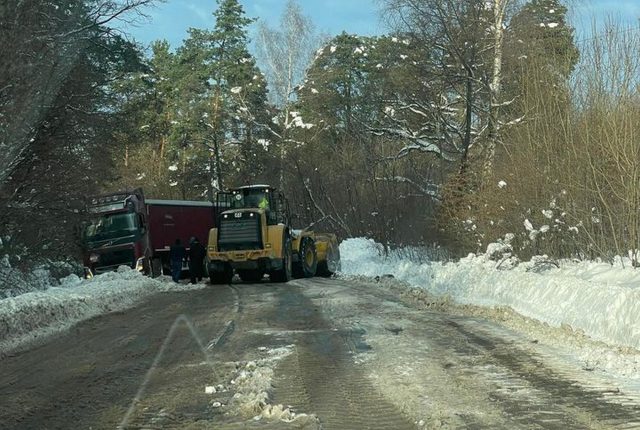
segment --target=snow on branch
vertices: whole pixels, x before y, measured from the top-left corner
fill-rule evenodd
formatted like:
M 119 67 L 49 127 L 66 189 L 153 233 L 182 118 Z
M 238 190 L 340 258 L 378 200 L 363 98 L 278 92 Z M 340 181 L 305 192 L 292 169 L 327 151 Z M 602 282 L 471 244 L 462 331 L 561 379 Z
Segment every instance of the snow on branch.
M 409 178 L 402 176 L 393 176 L 391 177 L 376 177 L 375 179 L 378 181 L 401 183 L 409 184 L 418 191 L 424 196 L 427 196 L 439 201 L 441 199 L 440 190 L 440 186 L 434 183 L 429 182 L 423 185 L 420 184 Z
M 500 127 L 507 127 L 519 124 L 520 123 L 524 120 L 525 116 L 520 116 L 522 117 L 519 117 L 507 122 L 499 122 Z
M 505 107 L 509 106 L 514 103 L 516 99 L 514 98 L 512 99 L 507 101 L 501 102 L 495 102 L 491 104 L 492 107 L 497 108 L 501 107 Z
M 370 128 L 369 129 L 371 133 L 378 136 L 387 135 L 399 138 L 408 141 L 408 142 L 398 153 L 395 158 L 401 158 L 406 156 L 410 153 L 416 151 L 427 153 L 433 153 L 438 157 L 448 161 L 455 161 L 455 158 L 443 151 L 439 144 L 434 142 L 432 140 L 441 140 L 440 138 L 436 138 L 415 133 L 405 129 L 384 127 L 378 128 Z

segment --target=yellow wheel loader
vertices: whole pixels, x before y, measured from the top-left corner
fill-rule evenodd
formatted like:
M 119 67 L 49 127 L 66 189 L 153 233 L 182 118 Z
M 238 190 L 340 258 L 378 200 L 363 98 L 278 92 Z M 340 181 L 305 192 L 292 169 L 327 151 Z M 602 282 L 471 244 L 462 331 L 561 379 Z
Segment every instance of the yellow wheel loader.
M 232 189 L 217 194 L 217 203 L 221 212 L 218 217 L 216 227 L 210 230 L 207 255 L 209 276 L 212 284 L 223 284 L 230 283 L 235 271 L 244 282 L 260 282 L 266 273 L 272 282 L 287 282 L 293 277 L 330 276 L 340 269 L 340 257 L 336 235 L 328 233 L 318 233 L 308 230 L 296 230 L 291 227 L 291 218 L 288 204 L 283 194 L 269 185 L 252 185 Z

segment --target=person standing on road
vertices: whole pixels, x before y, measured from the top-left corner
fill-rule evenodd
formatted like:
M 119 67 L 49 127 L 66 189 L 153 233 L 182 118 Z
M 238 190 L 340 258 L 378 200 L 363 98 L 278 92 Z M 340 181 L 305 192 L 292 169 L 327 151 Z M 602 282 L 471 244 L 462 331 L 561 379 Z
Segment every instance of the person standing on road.
M 180 279 L 182 270 L 182 264 L 185 259 L 186 251 L 179 238 L 175 240 L 175 244 L 170 248 L 170 262 L 172 278 L 174 282 L 178 283 Z
M 191 283 L 194 284 L 201 281 L 203 278 L 203 270 L 204 260 L 206 253 L 205 247 L 201 244 L 197 238 L 193 238 L 191 242 L 190 248 L 188 253 L 189 257 L 189 267 L 191 279 Z

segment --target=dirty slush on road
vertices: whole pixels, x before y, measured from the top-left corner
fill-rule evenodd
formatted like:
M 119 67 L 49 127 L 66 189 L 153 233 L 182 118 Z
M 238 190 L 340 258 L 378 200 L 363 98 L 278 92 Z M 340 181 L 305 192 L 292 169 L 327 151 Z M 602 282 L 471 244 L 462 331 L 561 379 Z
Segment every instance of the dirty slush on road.
M 191 292 L 162 294 L 129 311 L 114 313 L 78 324 L 70 332 L 39 347 L 11 355 L 2 361 L 0 418 L 4 428 L 185 428 L 189 429 L 282 428 L 367 429 L 442 428 L 632 428 L 640 422 L 638 401 L 602 386 L 584 387 L 585 376 L 568 369 L 550 367 L 532 345 L 484 319 L 451 313 L 445 303 L 412 300 L 385 285 L 364 280 L 314 279 L 280 284 L 246 284 L 222 285 Z

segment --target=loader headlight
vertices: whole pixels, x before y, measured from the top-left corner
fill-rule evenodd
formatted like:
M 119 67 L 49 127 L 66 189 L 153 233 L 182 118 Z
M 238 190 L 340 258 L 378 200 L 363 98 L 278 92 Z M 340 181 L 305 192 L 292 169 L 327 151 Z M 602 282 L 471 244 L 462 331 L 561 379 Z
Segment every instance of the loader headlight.
M 136 262 L 136 266 L 135 269 L 140 272 L 142 272 L 144 269 L 144 257 L 140 257 Z
M 93 253 L 89 255 L 89 261 L 92 263 L 96 263 L 98 262 L 100 258 L 99 254 Z

